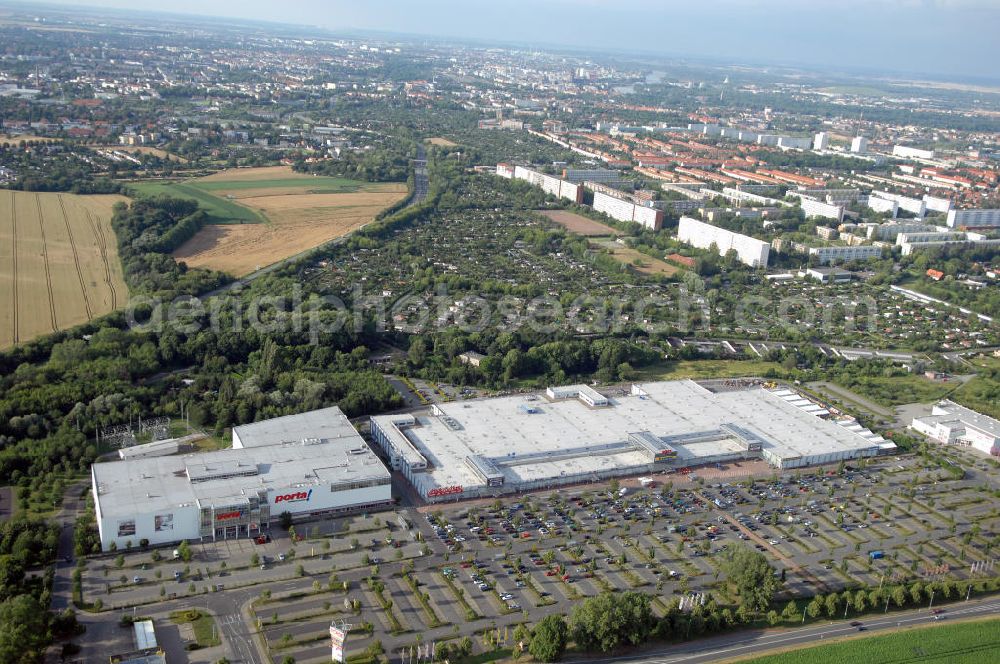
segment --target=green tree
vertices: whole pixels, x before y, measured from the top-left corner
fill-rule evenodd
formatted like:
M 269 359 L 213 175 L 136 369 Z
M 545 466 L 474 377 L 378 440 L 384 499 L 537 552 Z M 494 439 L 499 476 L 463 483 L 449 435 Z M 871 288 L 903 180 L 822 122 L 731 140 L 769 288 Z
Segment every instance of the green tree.
M 766 555 L 745 546 L 738 546 L 727 552 L 722 566 L 729 582 L 736 587 L 740 600 L 740 605 L 755 613 L 767 610 L 780 583 L 775 577 L 775 569 L 769 564 Z
M 549 615 L 542 619 L 533 631 L 528 650 L 534 659 L 541 662 L 553 662 L 559 659 L 565 650 L 568 636 L 568 626 L 561 615 Z
M 637 645 L 642 643 L 648 638 L 655 621 L 650 605 L 650 596 L 630 591 L 622 593 L 614 593 L 606 592 L 576 605 L 570 617 L 570 623 L 574 641 L 585 650 L 597 650 L 608 652 L 624 644 Z
M 0 603 L 0 661 L 12 664 L 29 664 L 37 661 L 48 642 L 48 631 L 46 623 L 49 615 L 45 608 L 31 595 L 19 595 Z
M 193 553 L 187 541 L 181 541 L 177 548 L 180 558 L 185 562 L 190 562 L 193 556 Z

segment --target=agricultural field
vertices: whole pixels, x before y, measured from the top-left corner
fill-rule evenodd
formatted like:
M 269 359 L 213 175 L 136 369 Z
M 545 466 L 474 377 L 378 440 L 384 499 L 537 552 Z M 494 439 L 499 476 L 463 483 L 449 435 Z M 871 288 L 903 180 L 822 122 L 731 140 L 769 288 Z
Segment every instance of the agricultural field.
M 621 231 L 578 214 L 562 210 L 550 210 L 539 212 L 545 217 L 572 233 L 584 236 L 617 236 L 624 235 Z
M 211 222 L 173 254 L 193 267 L 208 267 L 241 276 L 349 233 L 369 222 L 382 210 L 406 196 L 406 186 L 400 183 L 367 183 L 332 177 L 319 177 L 297 173 L 286 167 L 261 168 L 228 170 L 199 179 L 172 183 L 141 183 L 134 188 L 141 193 L 154 195 L 160 193 L 197 200 L 209 214 Z
M 127 199 L 113 195 L 82 196 L 67 194 L 0 191 L 0 336 L 0 348 L 22 343 L 40 335 L 78 325 L 124 305 L 128 295 L 117 253 L 117 244 L 110 222 L 113 204 Z
M 842 662 L 864 662 L 868 664 L 879 664 L 904 661 L 915 662 L 940 662 L 977 664 L 984 661 L 996 661 L 1000 654 L 1000 620 L 991 620 L 957 623 L 944 626 L 923 627 L 887 635 L 851 639 L 815 647 L 799 649 L 784 653 L 743 660 L 747 664 L 838 664 Z
M 596 241 L 593 245 L 608 251 L 617 261 L 644 275 L 660 275 L 671 276 L 681 271 L 678 267 L 628 247 L 619 244 L 614 240 Z
M 457 147 L 458 144 L 445 138 L 441 137 L 434 137 L 426 139 L 426 143 L 440 147 Z

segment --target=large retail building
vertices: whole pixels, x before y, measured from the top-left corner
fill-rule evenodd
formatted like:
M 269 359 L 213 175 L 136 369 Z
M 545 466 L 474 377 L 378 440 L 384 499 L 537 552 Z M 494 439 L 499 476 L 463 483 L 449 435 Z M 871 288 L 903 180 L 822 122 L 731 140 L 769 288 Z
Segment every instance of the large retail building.
M 102 549 L 136 547 L 144 540 L 153 545 L 186 540 L 205 540 L 253 537 L 269 529 L 269 524 L 285 511 L 297 517 L 310 517 L 392 505 L 390 473 L 338 407 L 332 407 L 233 428 L 233 448 L 204 453 L 123 460 L 92 465 L 92 486 Z
M 792 468 L 871 456 L 894 449 L 894 445 L 847 417 L 839 416 L 792 390 L 751 385 L 708 386 L 689 380 L 640 384 L 605 394 L 586 385 L 551 387 L 545 393 L 473 400 L 436 405 L 429 414 L 388 415 L 372 417 L 372 435 L 395 469 L 402 473 L 426 501 L 437 501 L 492 496 L 504 493 L 595 481 L 611 477 L 649 473 L 687 466 L 757 458 L 779 468 Z

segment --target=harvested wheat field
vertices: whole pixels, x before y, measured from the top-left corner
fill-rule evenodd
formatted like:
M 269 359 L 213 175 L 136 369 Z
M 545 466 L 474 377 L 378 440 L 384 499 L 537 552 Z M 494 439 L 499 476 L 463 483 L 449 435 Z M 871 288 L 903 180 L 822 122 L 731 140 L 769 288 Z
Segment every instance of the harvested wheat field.
M 299 174 L 286 167 L 231 170 L 192 181 L 192 185 L 202 191 L 253 211 L 265 219 L 265 223 L 208 225 L 173 253 L 174 257 L 193 267 L 203 267 L 225 271 L 236 276 L 242 276 L 283 259 L 301 253 L 359 228 L 372 220 L 381 211 L 406 196 L 406 185 L 393 183 L 369 183 Z
M 618 236 L 625 234 L 621 231 L 578 214 L 563 210 L 546 210 L 539 213 L 573 233 L 584 236 L 607 236 L 611 235 Z
M 0 196 L 0 347 L 8 347 L 47 333 L 72 327 L 123 306 L 128 296 L 117 252 L 117 244 L 110 223 L 113 203 L 128 200 L 123 197 L 110 195 L 82 196 L 68 194 L 1 191 Z
M 441 147 L 457 147 L 458 144 L 445 138 L 441 137 L 426 138 L 426 142 L 433 145 Z

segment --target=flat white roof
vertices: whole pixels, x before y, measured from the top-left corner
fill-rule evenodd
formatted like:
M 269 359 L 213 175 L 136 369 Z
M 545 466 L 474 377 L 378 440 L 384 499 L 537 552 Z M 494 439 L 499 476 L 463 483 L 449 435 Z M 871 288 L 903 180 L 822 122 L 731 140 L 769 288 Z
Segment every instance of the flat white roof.
M 136 646 L 136 650 L 143 650 L 157 647 L 155 632 L 152 620 L 141 620 L 133 623 Z
M 260 430 L 270 430 L 271 422 L 279 420 L 289 423 L 296 434 L 296 441 L 263 446 L 175 456 L 138 458 L 95 464 L 91 467 L 98 489 L 97 499 L 103 516 L 123 518 L 156 510 L 182 507 L 238 504 L 262 489 L 307 488 L 344 482 L 388 478 L 390 473 L 355 429 L 350 437 L 338 423 L 346 419 L 337 407 L 258 423 L 251 426 L 266 425 Z M 339 437 L 298 436 L 306 430 L 296 421 L 315 422 L 320 418 L 331 416 Z M 331 427 L 318 426 L 316 432 L 329 431 Z
M 243 447 L 258 447 L 290 442 L 298 442 L 308 438 L 320 438 L 328 440 L 348 439 L 357 437 L 358 433 L 344 413 L 337 407 L 330 407 L 302 413 L 279 417 L 239 426 L 233 428 L 234 442 L 238 438 Z
M 949 400 L 944 400 L 934 405 L 931 415 L 913 419 L 926 423 L 938 423 L 959 422 L 964 426 L 974 428 L 988 435 L 1000 438 L 1000 421 L 991 417 L 955 403 Z
M 453 486 L 474 487 L 484 484 L 464 463 L 466 456 L 479 455 L 498 461 L 506 482 L 511 484 L 648 464 L 648 457 L 636 450 L 618 445 L 627 441 L 630 432 L 651 432 L 677 451 L 678 460 L 694 463 L 700 458 L 737 453 L 745 448 L 734 435 L 718 434 L 721 425 L 735 425 L 764 440 L 764 450 L 779 458 L 809 457 L 834 452 L 871 449 L 875 446 L 863 436 L 827 420 L 788 402 L 785 397 L 796 394 L 787 390 L 773 392 L 760 388 L 713 393 L 694 381 L 642 383 L 637 394 L 610 397 L 608 407 L 592 408 L 577 399 L 551 401 L 541 394 L 471 400 L 437 405 L 438 414 L 416 416 L 415 425 L 406 429 L 406 437 L 428 462 L 427 472 L 413 472 L 411 481 L 424 493 L 430 488 Z M 592 448 L 594 453 L 576 453 L 560 459 L 560 454 Z M 373 418 L 381 427 L 386 416 Z M 700 439 L 690 434 L 707 433 Z M 598 452 L 600 446 L 612 447 Z

